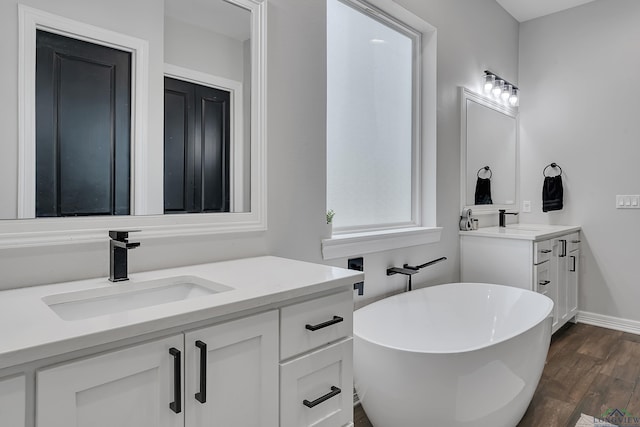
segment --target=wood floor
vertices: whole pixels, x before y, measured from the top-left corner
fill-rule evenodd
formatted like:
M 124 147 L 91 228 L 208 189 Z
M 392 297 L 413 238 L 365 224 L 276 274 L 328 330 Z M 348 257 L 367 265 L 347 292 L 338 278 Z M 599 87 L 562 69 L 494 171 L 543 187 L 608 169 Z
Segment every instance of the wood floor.
M 640 416 L 640 336 L 622 332 L 581 324 L 571 325 L 557 332 L 553 337 L 546 364 L 541 380 L 531 403 L 523 418 L 517 427 L 574 427 L 582 413 L 598 417 L 610 408 L 625 409 L 632 415 Z M 362 408 L 358 405 L 354 411 L 355 427 L 373 427 Z

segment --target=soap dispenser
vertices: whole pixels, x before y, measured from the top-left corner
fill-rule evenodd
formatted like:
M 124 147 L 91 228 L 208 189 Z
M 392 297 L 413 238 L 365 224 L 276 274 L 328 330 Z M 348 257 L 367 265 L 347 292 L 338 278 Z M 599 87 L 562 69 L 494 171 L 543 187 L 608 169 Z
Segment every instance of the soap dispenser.
M 473 230 L 473 220 L 471 216 L 472 215 L 472 211 L 470 208 L 466 208 L 462 210 L 462 215 L 461 213 L 459 227 L 461 231 L 468 231 Z

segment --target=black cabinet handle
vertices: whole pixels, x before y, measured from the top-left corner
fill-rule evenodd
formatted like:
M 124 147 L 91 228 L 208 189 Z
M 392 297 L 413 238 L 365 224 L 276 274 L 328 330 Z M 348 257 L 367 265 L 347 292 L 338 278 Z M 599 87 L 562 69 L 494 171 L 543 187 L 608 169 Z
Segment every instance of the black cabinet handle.
M 182 408 L 181 407 L 181 353 L 178 349 L 171 347 L 168 352 L 174 357 L 174 401 L 169 404 L 170 409 L 177 414 L 181 413 Z
M 567 240 L 563 240 L 565 239 L 559 241 L 562 245 L 562 250 L 560 255 L 558 256 L 561 257 L 566 257 L 567 253 Z
M 580 240 L 572 240 L 571 242 L 574 244 L 580 243 L 582 241 Z
M 546 281 L 539 282 L 540 287 L 541 286 L 545 286 L 549 284 L 551 282 L 548 280 L 544 280 Z
M 330 392 L 323 396 L 322 396 L 315 400 L 310 402 L 310 401 L 306 399 L 302 401 L 304 405 L 310 408 L 312 408 L 325 401 L 341 393 L 341 389 L 337 387 L 333 386 L 332 386 Z
M 345 319 L 339 316 L 333 316 L 333 319 L 316 325 L 305 324 L 305 328 L 311 331 L 315 331 L 324 328 L 341 322 Z
M 576 257 L 574 256 L 570 256 L 570 257 L 572 261 L 572 266 L 569 271 L 571 272 L 575 272 L 576 270 Z
M 195 399 L 202 404 L 206 403 L 206 392 L 207 370 L 207 344 L 199 340 L 195 342 L 196 347 L 200 350 L 200 391 L 195 394 Z
M 540 252 L 545 254 L 548 253 L 552 252 L 552 250 L 548 249 L 544 249 L 546 250 L 541 250 Z

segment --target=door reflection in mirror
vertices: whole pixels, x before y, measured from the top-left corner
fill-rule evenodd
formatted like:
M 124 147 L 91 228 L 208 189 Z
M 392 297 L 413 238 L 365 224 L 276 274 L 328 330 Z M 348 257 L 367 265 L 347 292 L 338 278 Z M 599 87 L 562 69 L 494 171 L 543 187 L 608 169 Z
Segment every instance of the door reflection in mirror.
M 36 34 L 36 217 L 51 217 L 101 215 L 129 215 L 130 206 L 131 53 L 52 33 L 38 30 Z

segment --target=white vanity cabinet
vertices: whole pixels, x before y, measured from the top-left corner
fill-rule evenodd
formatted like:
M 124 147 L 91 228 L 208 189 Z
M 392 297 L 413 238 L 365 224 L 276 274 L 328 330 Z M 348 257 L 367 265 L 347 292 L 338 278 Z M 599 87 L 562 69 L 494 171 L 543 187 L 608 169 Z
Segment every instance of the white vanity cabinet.
M 278 389 L 278 314 L 276 309 L 268 312 L 130 347 L 40 370 L 37 374 L 37 427 L 198 427 L 211 425 L 253 427 L 276 427 L 278 423 L 277 399 Z
M 551 298 L 554 302 L 553 317 L 553 333 L 576 315 L 578 302 L 580 239 L 579 227 L 569 226 L 549 226 L 533 224 L 502 227 L 493 227 L 460 233 L 461 253 L 461 281 L 466 282 L 494 283 L 518 287 L 538 292 Z
M 285 307 L 281 311 L 281 335 L 280 396 L 280 427 L 340 427 L 352 425 L 353 409 L 353 346 L 352 341 L 353 319 L 353 298 L 351 290 L 310 301 Z
M 143 286 L 148 283 L 171 283 L 175 280 L 207 281 L 229 289 L 222 292 L 192 295 L 174 302 L 160 302 L 144 308 L 129 308 L 107 314 L 88 312 L 88 317 L 66 321 L 55 297 L 62 295 L 67 302 L 70 295 L 92 303 L 97 291 L 109 290 L 109 294 L 122 291 L 105 278 L 99 278 L 0 292 L 0 323 L 11 324 L 0 341 L 0 427 L 248 427 L 309 426 L 338 427 L 353 426 L 353 377 L 352 370 L 353 284 L 365 279 L 362 272 L 269 256 L 265 256 L 131 274 L 129 286 Z M 127 288 L 120 301 L 131 295 Z
M 0 426 L 22 427 L 26 426 L 26 379 L 24 375 L 0 378 Z

